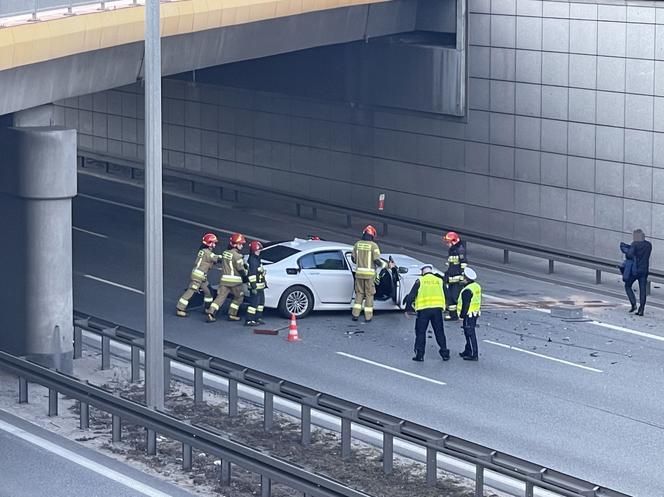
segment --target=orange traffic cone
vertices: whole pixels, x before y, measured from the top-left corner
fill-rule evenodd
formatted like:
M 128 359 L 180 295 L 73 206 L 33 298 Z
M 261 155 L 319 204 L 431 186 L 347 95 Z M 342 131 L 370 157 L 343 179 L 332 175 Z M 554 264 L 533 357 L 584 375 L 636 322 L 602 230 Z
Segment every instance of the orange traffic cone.
M 295 342 L 299 341 L 298 331 L 297 328 L 296 317 L 294 313 L 292 313 L 289 328 L 289 333 L 287 339 L 290 342 Z

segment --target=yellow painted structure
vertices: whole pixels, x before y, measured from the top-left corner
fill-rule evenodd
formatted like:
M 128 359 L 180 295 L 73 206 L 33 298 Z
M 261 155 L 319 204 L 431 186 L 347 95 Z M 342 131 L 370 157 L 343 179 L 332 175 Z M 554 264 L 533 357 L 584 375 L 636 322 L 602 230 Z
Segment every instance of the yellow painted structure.
M 0 71 L 86 52 L 142 41 L 144 37 L 144 6 L 131 6 L 121 8 L 16 25 L 0 28 Z M 248 23 L 330 9 L 383 2 L 389 0 L 180 0 L 161 3 L 161 36 L 165 37 Z

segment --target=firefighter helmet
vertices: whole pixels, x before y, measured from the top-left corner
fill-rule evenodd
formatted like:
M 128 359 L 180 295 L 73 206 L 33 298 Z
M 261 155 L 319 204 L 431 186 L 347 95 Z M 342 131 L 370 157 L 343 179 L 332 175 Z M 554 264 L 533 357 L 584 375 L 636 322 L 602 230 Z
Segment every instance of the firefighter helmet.
M 239 233 L 235 233 L 231 235 L 230 240 L 230 244 L 234 246 L 239 245 L 246 243 L 246 239 L 245 239 L 244 235 L 243 235 Z
M 377 230 L 371 225 L 369 225 L 365 227 L 363 231 L 363 234 L 368 234 L 373 237 L 375 238 L 377 235 Z
M 460 237 L 457 233 L 453 231 L 450 231 L 445 234 L 443 238 L 444 242 L 454 245 L 460 241 Z
M 208 233 L 204 235 L 202 239 L 202 243 L 208 247 L 214 248 L 213 247 L 217 244 L 218 240 L 215 234 L 212 233 Z
M 255 240 L 250 243 L 250 251 L 253 253 L 258 252 L 256 251 L 262 250 L 263 247 L 260 241 Z

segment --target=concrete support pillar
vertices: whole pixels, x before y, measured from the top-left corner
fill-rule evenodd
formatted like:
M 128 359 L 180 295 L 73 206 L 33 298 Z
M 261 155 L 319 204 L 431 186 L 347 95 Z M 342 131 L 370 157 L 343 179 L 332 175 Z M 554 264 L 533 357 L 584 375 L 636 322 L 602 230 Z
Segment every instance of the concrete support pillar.
M 73 365 L 72 216 L 71 200 L 76 194 L 76 131 L 53 127 L 0 127 L 0 232 L 2 236 L 0 247 L 0 348 L 11 353 L 24 355 L 43 364 L 70 373 Z M 26 115 L 25 123 L 35 123 L 33 119 Z M 21 120 L 14 118 L 15 126 Z

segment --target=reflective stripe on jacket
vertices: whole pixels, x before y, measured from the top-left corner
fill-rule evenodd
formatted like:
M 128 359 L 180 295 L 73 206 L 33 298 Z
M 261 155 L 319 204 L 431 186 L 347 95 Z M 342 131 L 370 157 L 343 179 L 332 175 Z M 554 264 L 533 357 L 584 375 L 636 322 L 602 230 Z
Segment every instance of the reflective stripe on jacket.
M 207 273 L 218 260 L 220 256 L 213 253 L 211 249 L 205 246 L 198 251 L 194 267 L 191 273 L 191 280 L 201 282 L 206 280 Z
M 359 279 L 373 279 L 376 274 L 376 266 L 383 267 L 383 262 L 380 256 L 380 250 L 378 246 L 375 242 L 367 240 L 361 240 L 356 242 L 353 248 L 352 258 L 356 265 L 355 277 Z
M 463 296 L 464 292 L 470 291 L 472 295 L 470 303 L 467 314 L 469 316 L 479 316 L 481 313 L 481 306 L 482 294 L 481 287 L 477 282 L 472 282 L 464 287 L 462 291 L 460 292 L 457 303 L 457 308 L 460 312 L 463 307 Z
M 419 286 L 416 299 L 413 307 L 418 311 L 429 308 L 439 308 L 444 309 L 446 304 L 443 287 L 443 280 L 437 276 L 430 274 L 426 274 L 419 278 Z
M 229 250 L 224 251 L 222 255 L 222 274 L 220 282 L 222 285 L 231 286 L 235 286 L 242 283 L 243 281 L 242 275 L 246 274 L 242 255 L 234 248 Z

